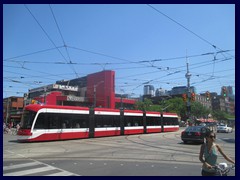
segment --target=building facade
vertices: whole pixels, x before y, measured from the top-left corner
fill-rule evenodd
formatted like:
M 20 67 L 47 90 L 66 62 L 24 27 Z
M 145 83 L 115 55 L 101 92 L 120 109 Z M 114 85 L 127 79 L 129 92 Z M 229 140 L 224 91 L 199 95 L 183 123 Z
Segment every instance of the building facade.
M 187 86 L 180 86 L 176 87 L 173 87 L 170 93 L 171 96 L 182 96 L 180 95 L 185 94 L 189 91 L 188 90 Z M 191 86 L 190 89 L 190 93 L 196 93 L 196 88 L 193 86 Z
M 11 96 L 12 97 L 4 98 L 3 101 L 3 118 L 5 123 L 9 123 L 13 122 L 13 125 L 16 126 L 16 124 L 20 123 L 23 110 L 24 106 L 24 99 L 23 97 L 19 97 Z
M 114 109 L 116 107 L 116 103 L 119 103 L 120 101 L 127 106 L 135 104 L 136 100 L 131 100 L 124 98 L 121 99 L 115 96 L 115 71 L 107 70 L 103 71 L 87 75 L 87 76 L 74 79 L 70 80 L 64 80 L 56 81 L 56 83 L 29 90 L 28 95 L 27 105 L 33 101 L 31 100 L 35 100 L 39 103 L 42 103 L 52 105 L 60 105 L 81 106 L 110 108 Z

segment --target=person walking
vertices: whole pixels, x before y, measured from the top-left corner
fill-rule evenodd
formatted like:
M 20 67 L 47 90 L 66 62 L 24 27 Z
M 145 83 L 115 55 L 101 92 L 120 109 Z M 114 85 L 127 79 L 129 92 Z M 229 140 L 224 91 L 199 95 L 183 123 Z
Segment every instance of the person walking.
M 201 149 L 200 147 L 199 160 L 203 163 L 202 168 L 202 176 L 217 176 L 217 172 L 216 171 L 213 167 L 216 165 L 217 165 L 218 152 L 228 161 L 233 164 L 235 164 L 235 161 L 233 160 L 224 153 L 222 149 L 219 145 L 215 143 L 216 136 L 217 135 L 213 132 L 210 131 L 206 133 L 206 143 L 202 144 Z
M 16 131 L 18 131 L 20 129 L 20 125 L 18 123 L 16 126 Z

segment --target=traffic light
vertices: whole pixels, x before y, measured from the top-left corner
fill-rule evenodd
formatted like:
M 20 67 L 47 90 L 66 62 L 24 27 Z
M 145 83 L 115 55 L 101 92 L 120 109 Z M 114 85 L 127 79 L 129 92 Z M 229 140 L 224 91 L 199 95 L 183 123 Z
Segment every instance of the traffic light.
M 195 93 L 191 93 L 191 100 L 194 101 L 196 100 Z
M 226 87 L 223 87 L 223 91 L 222 89 L 223 93 L 223 97 L 226 97 L 227 95 L 227 91 Z
M 183 101 L 186 102 L 187 100 L 187 95 L 186 94 L 182 94 Z
M 208 102 L 210 99 L 210 94 L 208 90 L 206 93 L 206 98 Z

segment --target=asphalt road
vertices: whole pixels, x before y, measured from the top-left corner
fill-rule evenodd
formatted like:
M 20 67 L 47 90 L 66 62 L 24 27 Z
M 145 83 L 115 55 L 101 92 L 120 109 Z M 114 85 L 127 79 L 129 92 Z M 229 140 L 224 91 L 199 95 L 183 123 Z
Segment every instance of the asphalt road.
M 15 136 L 11 135 L 4 135 L 3 140 L 3 176 L 20 176 L 33 175 L 40 176 L 44 175 L 51 176 L 55 175 L 64 176 L 200 176 L 201 168 L 201 164 L 198 159 L 198 155 L 200 148 L 200 144 L 183 144 L 180 137 L 182 128 L 177 132 L 151 134 L 109 137 L 90 139 L 85 139 L 62 141 L 43 142 L 33 143 L 18 143 Z M 217 133 L 217 141 L 221 146 L 226 154 L 235 159 L 235 132 L 227 134 L 223 133 Z M 219 162 L 227 162 L 221 157 L 219 157 Z M 230 173 L 231 176 L 235 175 L 235 170 Z

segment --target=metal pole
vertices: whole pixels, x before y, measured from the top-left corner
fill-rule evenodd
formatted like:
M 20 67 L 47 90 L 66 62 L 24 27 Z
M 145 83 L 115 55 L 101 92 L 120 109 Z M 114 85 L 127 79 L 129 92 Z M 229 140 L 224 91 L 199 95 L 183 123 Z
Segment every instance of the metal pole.
M 10 100 L 9 102 L 10 98 L 8 97 L 7 96 L 8 88 L 12 88 L 12 86 L 8 86 L 6 93 L 6 96 L 4 97 L 7 97 L 7 105 L 6 109 L 7 107 L 6 112 L 6 121 L 5 119 L 6 123 L 7 124 L 9 117 L 9 108 Z
M 190 84 L 190 79 L 191 75 L 189 71 L 189 66 L 188 59 L 186 56 L 187 60 L 186 58 L 187 64 L 186 62 L 187 66 L 187 72 L 185 76 L 187 79 L 187 114 L 188 118 L 190 118 L 191 110 L 191 104 L 190 97 L 191 99 Z
M 123 89 L 120 89 L 121 93 L 121 101 L 120 105 L 121 107 L 119 108 L 124 109 L 123 104 L 123 96 L 122 98 L 124 91 Z
M 94 85 L 94 102 L 93 107 L 96 107 L 96 85 Z
M 121 96 L 121 109 L 123 109 L 123 104 L 122 93 Z
M 46 87 L 44 87 L 44 104 L 46 104 Z
M 7 107 L 6 120 L 6 124 L 7 124 L 9 116 L 9 98 L 8 96 L 7 103 Z
M 170 104 L 164 108 L 161 109 L 161 132 L 164 132 L 164 128 L 163 119 L 163 111 L 165 110 L 170 106 L 172 105 Z

